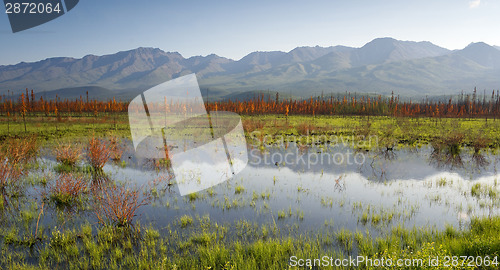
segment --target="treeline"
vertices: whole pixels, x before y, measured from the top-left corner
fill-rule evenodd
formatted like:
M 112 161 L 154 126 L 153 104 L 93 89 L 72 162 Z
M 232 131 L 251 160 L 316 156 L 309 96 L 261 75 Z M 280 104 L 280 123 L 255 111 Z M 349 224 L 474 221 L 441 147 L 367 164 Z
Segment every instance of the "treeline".
M 403 101 L 393 94 L 389 97 L 377 96 L 363 96 L 347 94 L 334 96 L 319 96 L 301 100 L 289 99 L 280 99 L 278 92 L 275 96 L 261 94 L 249 100 L 230 100 L 216 101 L 205 104 L 207 111 L 229 111 L 244 115 L 274 114 L 291 115 L 354 115 L 412 117 L 488 117 L 495 118 L 500 115 L 500 91 L 492 91 L 491 95 L 478 95 L 476 89 L 472 93 L 455 96 L 446 102 L 426 99 L 415 102 L 408 100 Z M 15 99 L 6 95 L 0 97 L 0 114 L 4 116 L 13 116 L 40 115 L 60 117 L 61 114 L 79 116 L 97 116 L 101 114 L 119 113 L 128 112 L 128 102 L 114 99 L 104 101 L 93 99 L 89 99 L 88 95 L 73 100 L 56 98 L 55 100 L 44 100 L 43 97 L 37 98 L 34 92 L 26 89 L 25 93 Z M 150 110 L 170 112 L 186 112 L 198 110 L 200 106 L 192 106 L 173 100 L 165 99 L 154 104 L 148 104 Z
M 212 111 L 230 111 L 247 115 L 264 114 L 305 115 L 356 115 L 379 116 L 424 117 L 495 117 L 500 115 L 500 95 L 499 91 L 492 91 L 491 96 L 486 97 L 486 95 L 478 96 L 475 88 L 472 94 L 462 94 L 453 98 L 449 98 L 447 102 L 425 99 L 418 102 L 406 101 L 401 101 L 398 96 L 384 97 L 380 95 L 376 97 L 370 96 L 363 96 L 347 94 L 342 96 L 318 97 L 312 97 L 308 99 L 300 100 L 287 99 L 283 100 L 279 98 L 279 93 L 273 99 L 268 95 L 260 95 L 251 100 L 246 101 L 230 100 L 214 102 L 207 104 L 207 110 Z
M 123 112 L 127 111 L 128 103 L 120 100 L 117 101 L 115 98 L 105 101 L 94 99 L 90 99 L 87 92 L 85 97 L 80 96 L 80 98 L 72 100 L 68 99 L 62 99 L 56 95 L 56 99 L 50 100 L 45 100 L 41 97 L 37 98 L 33 90 L 29 92 L 26 88 L 26 92 L 20 95 L 17 99 L 10 97 L 7 95 L 0 96 L 0 111 L 4 116 L 17 115 L 36 115 L 54 116 L 58 117 L 62 114 L 80 116 L 96 116 L 100 113 L 106 113 Z

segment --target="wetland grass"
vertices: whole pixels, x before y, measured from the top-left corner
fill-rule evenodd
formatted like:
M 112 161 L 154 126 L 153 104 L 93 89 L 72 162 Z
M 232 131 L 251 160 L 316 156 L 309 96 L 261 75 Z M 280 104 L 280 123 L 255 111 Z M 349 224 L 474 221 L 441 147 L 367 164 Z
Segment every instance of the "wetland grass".
M 188 200 L 191 202 L 193 202 L 202 197 L 201 196 L 198 192 L 193 192 L 194 193 L 190 193 L 188 196 Z
M 37 265 L 30 264 L 24 259 L 9 252 L 10 248 L 4 251 L 3 256 L 9 255 L 18 260 L 6 259 L 0 263 L 4 268 L 28 269 L 67 268 L 104 269 L 115 268 L 140 269 L 232 269 L 277 269 L 303 269 L 290 266 L 292 255 L 296 258 L 319 258 L 326 255 L 342 259 L 348 256 L 365 256 L 372 259 L 389 258 L 395 261 L 402 259 L 419 259 L 428 260 L 429 256 L 489 256 L 492 261 L 494 257 L 499 255 L 500 237 L 497 232 L 500 227 L 500 218 L 492 219 L 474 219 L 466 230 L 458 230 L 449 226 L 443 231 L 427 228 L 406 229 L 401 226 L 397 226 L 376 237 L 371 236 L 369 232 L 352 232 L 343 228 L 333 233 L 324 231 L 316 234 L 304 234 L 296 236 L 278 235 L 271 233 L 268 227 L 249 224 L 245 222 L 222 226 L 210 222 L 201 224 L 181 236 L 178 231 L 171 231 L 169 236 L 165 236 L 159 231 L 152 228 L 142 228 L 138 234 L 123 233 L 123 228 L 111 227 L 106 226 L 94 229 L 89 225 L 82 225 L 79 229 L 65 231 L 55 230 L 39 248 L 40 259 Z M 14 231 L 6 236 L 3 246 L 11 247 L 19 244 L 17 235 Z M 230 236 L 225 232 L 238 229 L 243 233 L 238 236 Z M 497 265 L 483 265 L 478 269 L 498 269 Z M 362 263 L 358 269 L 375 269 Z M 441 261 L 438 269 L 446 269 Z M 386 267 L 382 269 L 402 269 L 395 267 Z M 424 266 L 418 269 L 430 269 Z
M 171 208 L 180 211 L 194 211 L 181 204 L 192 205 L 199 198 L 197 209 L 202 209 L 206 200 L 220 201 L 220 210 L 238 209 L 229 215 L 236 214 L 252 203 L 262 217 L 271 216 L 274 222 L 250 222 L 244 219 L 238 226 L 228 222 L 221 223 L 219 217 L 194 221 L 192 213 L 176 217 L 170 224 L 153 224 L 143 228 L 137 219 L 139 208 L 149 203 L 150 197 L 142 198 L 139 190 L 130 189 L 109 179 L 96 184 L 97 188 L 88 193 L 88 180 L 81 179 L 85 184 L 64 179 L 67 174 L 62 173 L 52 180 L 46 180 L 48 195 L 57 194 L 50 200 L 73 203 L 69 197 L 80 197 L 85 194 L 94 199 L 88 210 L 96 216 L 98 224 L 53 224 L 38 227 L 45 215 L 39 202 L 26 202 L 33 197 L 20 196 L 14 201 L 12 209 L 19 209 L 13 217 L 1 216 L 4 227 L 0 229 L 0 268 L 6 269 L 299 269 L 290 266 L 290 257 L 315 258 L 327 255 L 342 259 L 349 255 L 360 255 L 372 258 L 413 259 L 426 258 L 430 255 L 449 256 L 500 256 L 500 218 L 496 217 L 471 220 L 458 230 L 448 225 L 444 231 L 426 227 L 408 229 L 391 221 L 405 218 L 407 214 L 396 209 L 392 210 L 360 202 L 353 203 L 352 210 L 367 231 L 354 233 L 331 220 L 324 229 L 320 228 L 306 233 L 294 231 L 300 219 L 308 223 L 309 213 L 304 218 L 304 212 L 290 208 L 278 210 L 277 223 L 272 215 L 275 204 L 279 199 L 276 189 L 254 190 L 241 184 L 229 186 L 225 192 L 213 187 L 201 195 L 194 193 L 177 203 L 177 197 L 173 197 Z M 269 126 L 269 116 L 244 116 L 245 130 L 260 129 L 272 136 L 286 132 L 311 134 L 313 130 L 320 133 L 345 135 L 357 132 L 373 134 L 391 127 L 388 143 L 384 143 L 384 147 L 399 143 L 432 142 L 437 129 L 449 129 L 454 119 L 439 120 L 441 125 L 432 124 L 426 119 L 397 119 L 389 117 L 371 117 L 368 125 L 366 119 L 359 117 L 290 116 L 273 127 Z M 18 150 L 1 155 L 0 174 L 9 183 L 11 174 L 6 164 L 12 162 L 21 170 L 36 158 L 36 151 L 29 150 L 31 146 L 16 141 Z M 101 171 L 108 160 L 113 158 L 113 143 L 98 139 L 93 134 L 86 152 L 87 161 L 93 169 Z M 498 199 L 497 190 L 481 183 L 463 190 L 464 195 L 474 202 L 489 199 Z M 436 144 L 440 151 L 459 155 L 462 147 L 474 141 L 475 137 L 464 130 L 462 139 L 441 140 Z M 85 124 L 68 121 L 60 124 L 58 132 L 43 138 L 56 138 L 65 132 L 73 134 L 78 132 L 65 129 L 64 125 L 79 125 L 81 134 L 89 135 Z M 352 203 L 348 200 L 321 195 L 318 205 L 330 208 Z M 498 146 L 497 134 L 488 132 L 492 142 L 478 144 L 473 150 Z M 308 199 L 309 191 L 307 182 L 289 189 Z M 466 129 L 475 128 L 480 120 L 455 120 Z M 453 181 L 435 180 L 435 186 L 442 188 L 452 187 Z M 498 123 L 490 121 L 487 129 L 496 131 Z M 32 184 L 23 183 L 23 188 L 39 187 L 37 181 Z M 296 123 L 303 123 L 300 132 L 292 128 Z M 95 122 L 95 129 L 102 128 L 105 123 Z M 161 200 L 162 192 L 156 190 L 157 200 Z M 375 237 L 370 235 L 369 228 L 378 232 Z M 278 185 L 287 182 L 281 179 L 272 183 Z M 91 174 L 87 171 L 82 171 L 83 179 Z M 12 147 L 4 143 L 2 150 Z M 497 269 L 494 265 L 481 269 Z M 134 233 L 130 233 L 131 226 L 135 228 Z M 360 269 L 371 269 L 362 265 Z M 26 118 L 28 125 L 32 119 Z M 294 220 L 285 218 L 294 216 Z
M 179 219 L 179 223 L 182 228 L 184 228 L 192 224 L 193 223 L 193 219 L 192 217 L 187 215 L 184 215 Z
M 239 194 L 244 192 L 245 190 L 245 188 L 241 185 L 239 185 L 235 187 L 235 194 Z
M 482 118 L 447 118 L 437 119 L 430 117 L 422 117 L 418 118 L 385 116 L 367 116 L 305 115 L 290 115 L 286 118 L 278 114 L 266 114 L 264 115 L 242 115 L 242 119 L 245 133 L 249 141 L 260 142 L 266 137 L 269 143 L 275 137 L 292 135 L 309 137 L 303 142 L 312 141 L 310 137 L 317 136 L 317 138 L 324 136 L 328 142 L 331 135 L 348 138 L 354 135 L 356 140 L 362 140 L 374 136 L 380 137 L 380 142 L 364 147 L 367 151 L 376 148 L 386 149 L 398 146 L 406 146 L 415 147 L 440 140 L 440 134 L 451 134 L 459 132 L 463 135 L 463 145 L 471 146 L 478 151 L 482 149 L 500 147 L 500 135 L 497 131 L 500 127 L 500 121 L 488 121 L 487 126 Z M 79 139 L 83 137 L 102 136 L 110 136 L 109 129 L 111 119 L 104 114 L 98 114 L 94 117 L 76 116 L 59 123 L 60 127 L 56 129 L 52 119 L 45 118 L 30 114 L 25 117 L 27 125 L 36 126 L 36 132 L 25 133 L 21 121 L 11 123 L 11 130 L 7 132 L 6 121 L 0 121 L 0 141 L 37 136 L 46 142 L 57 141 L 62 137 L 67 138 Z M 118 128 L 110 135 L 118 138 L 130 138 L 127 113 L 116 113 Z M 256 136 L 252 135 L 256 131 Z

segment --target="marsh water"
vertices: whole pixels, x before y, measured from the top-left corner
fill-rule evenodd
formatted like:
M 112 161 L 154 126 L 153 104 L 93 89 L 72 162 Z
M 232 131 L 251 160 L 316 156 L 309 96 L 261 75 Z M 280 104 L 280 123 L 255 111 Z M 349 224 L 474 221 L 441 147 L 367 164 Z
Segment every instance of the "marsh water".
M 397 148 L 389 150 L 356 150 L 348 146 L 340 145 L 326 147 L 289 145 L 282 147 L 248 148 L 249 162 L 243 171 L 223 183 L 192 195 L 181 196 L 175 184 L 175 178 L 170 179 L 168 169 L 157 165 L 155 161 L 135 158 L 132 146 L 129 141 L 121 162 L 116 164 L 110 163 L 103 168 L 108 178 L 128 186 L 151 191 L 152 199 L 150 203 L 138 209 L 134 222 L 149 224 L 158 229 L 180 227 L 179 220 L 182 216 L 199 217 L 209 216 L 211 222 L 222 224 L 234 224 L 240 221 L 258 225 L 271 224 L 282 230 L 297 233 L 315 232 L 326 227 L 330 230 L 342 229 L 368 231 L 375 233 L 394 226 L 400 225 L 408 228 L 426 226 L 442 229 L 447 225 L 462 227 L 473 217 L 499 214 L 499 207 L 496 196 L 500 155 L 492 151 L 475 152 L 465 148 L 457 154 L 438 153 L 430 146 Z M 48 227 L 61 226 L 62 219 L 66 225 L 87 222 L 98 223 L 90 210 L 62 217 L 55 209 L 47 208 L 42 222 Z M 57 163 L 49 154 L 39 159 L 40 169 L 32 174 L 42 174 L 49 178 L 56 175 L 52 169 Z M 40 191 L 35 189 L 31 191 L 34 199 Z M 486 192 L 473 192 L 474 186 Z

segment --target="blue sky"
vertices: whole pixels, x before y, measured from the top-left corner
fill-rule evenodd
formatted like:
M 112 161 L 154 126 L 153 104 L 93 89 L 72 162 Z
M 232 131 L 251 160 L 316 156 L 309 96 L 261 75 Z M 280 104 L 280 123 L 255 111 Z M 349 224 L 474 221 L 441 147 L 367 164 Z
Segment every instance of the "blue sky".
M 81 0 L 77 6 L 64 16 L 36 28 L 13 34 L 4 8 L 0 14 L 0 65 L 13 64 L 23 61 L 29 62 L 57 56 L 83 57 L 88 54 L 104 55 L 140 47 L 156 47 L 166 51 L 177 51 L 186 57 L 213 53 L 236 60 L 253 51 L 290 50 L 299 46 L 324 46 L 341 45 L 360 47 L 376 37 L 391 37 L 402 40 L 421 41 L 425 40 L 449 49 L 460 49 L 472 42 L 483 41 L 491 45 L 500 45 L 500 0 L 422 0 L 418 1 L 392 0 L 340 0 L 298 1 L 294 0 L 254 1 L 230 1 L 182 0 L 176 1 L 154 0 L 133 1 L 127 0 Z

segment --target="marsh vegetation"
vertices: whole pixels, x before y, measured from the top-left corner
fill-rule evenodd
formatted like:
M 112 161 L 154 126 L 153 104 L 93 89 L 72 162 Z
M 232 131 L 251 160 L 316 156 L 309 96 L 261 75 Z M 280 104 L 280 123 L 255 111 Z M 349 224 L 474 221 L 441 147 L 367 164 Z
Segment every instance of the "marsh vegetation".
M 111 103 L 114 112 L 102 112 L 106 106 L 82 107 L 82 113 L 65 112 L 60 106 L 57 112 L 26 112 L 25 117 L 14 120 L 12 114 L 0 117 L 0 223 L 0 267 L 10 269 L 289 269 L 291 256 L 302 258 L 319 258 L 325 255 L 337 258 L 360 255 L 369 258 L 427 258 L 431 256 L 498 256 L 500 248 L 500 201 L 498 181 L 500 120 L 475 117 L 468 118 L 377 116 L 333 116 L 321 114 L 297 115 L 285 111 L 279 115 L 242 115 L 250 153 L 248 167 L 230 180 L 200 192 L 180 197 L 168 161 L 142 159 L 135 156 L 126 117 L 119 105 Z M 338 157 L 348 152 L 363 155 L 363 162 L 349 164 L 345 162 L 327 164 L 312 158 L 321 154 Z M 276 159 L 289 153 L 300 159 Z M 481 267 L 495 269 L 495 265 Z

